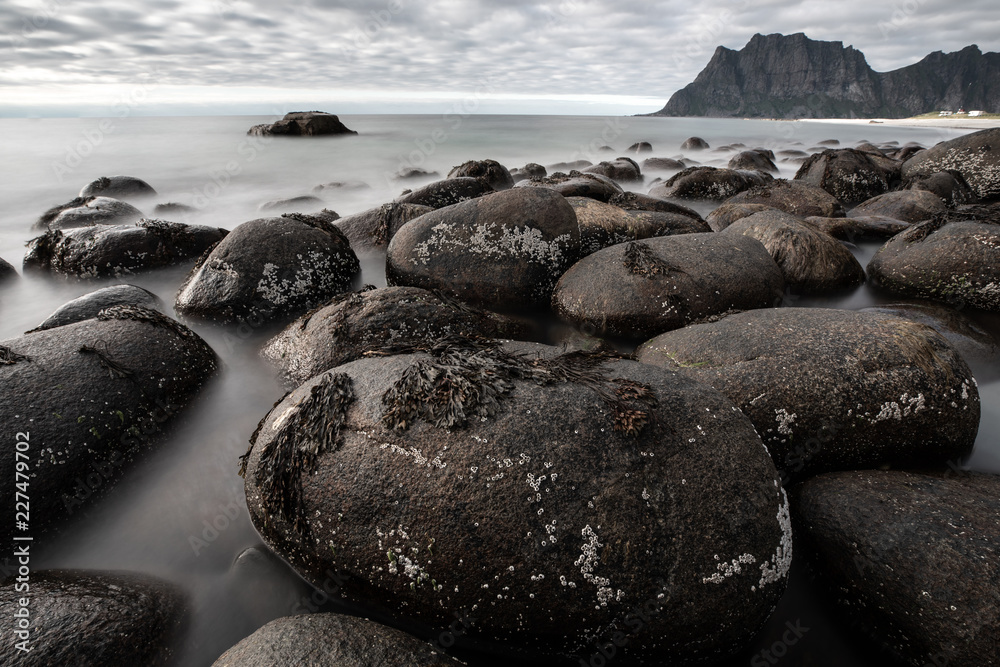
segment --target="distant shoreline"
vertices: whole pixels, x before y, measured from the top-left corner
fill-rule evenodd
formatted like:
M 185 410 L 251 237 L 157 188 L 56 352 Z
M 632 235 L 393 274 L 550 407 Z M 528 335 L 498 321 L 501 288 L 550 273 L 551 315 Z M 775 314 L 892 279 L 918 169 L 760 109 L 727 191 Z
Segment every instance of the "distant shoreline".
M 881 118 L 867 119 L 839 119 L 835 118 L 823 119 L 799 119 L 804 122 L 831 123 L 860 125 L 881 124 L 893 126 L 920 127 L 937 127 L 959 129 L 979 130 L 991 128 L 1000 127 L 1000 119 L 996 118 L 985 119 L 965 117 L 961 118 L 947 117 L 938 118 L 922 118 L 888 119 Z

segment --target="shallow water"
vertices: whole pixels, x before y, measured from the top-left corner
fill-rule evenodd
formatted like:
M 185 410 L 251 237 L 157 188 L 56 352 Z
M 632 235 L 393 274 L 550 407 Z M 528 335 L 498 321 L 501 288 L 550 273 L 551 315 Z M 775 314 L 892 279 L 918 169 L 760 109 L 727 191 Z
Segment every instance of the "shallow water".
M 432 180 L 395 182 L 391 175 L 406 165 L 445 173 L 468 159 L 494 158 L 510 167 L 584 159 L 594 162 L 621 154 L 634 141 L 651 141 L 655 152 L 637 157 L 677 157 L 682 140 L 700 135 L 714 147 L 735 142 L 754 147 L 810 149 L 823 139 L 839 139 L 845 147 L 862 140 L 932 143 L 957 136 L 963 131 L 838 124 L 700 119 L 486 116 L 346 116 L 342 118 L 360 136 L 302 140 L 253 138 L 244 135 L 249 125 L 274 119 L 250 117 L 95 119 L 0 120 L 8 156 L 0 165 L 0 256 L 19 267 L 32 223 L 45 209 L 71 199 L 84 184 L 101 175 L 128 174 L 144 178 L 161 193 L 153 201 L 136 204 L 151 215 L 153 203 L 176 201 L 196 206 L 200 212 L 177 220 L 229 228 L 261 215 L 256 206 L 266 200 L 309 194 L 315 185 L 332 181 L 366 183 L 366 188 L 321 193 L 326 205 L 344 216 L 389 201 L 403 190 Z M 245 549 L 261 542 L 247 516 L 237 461 L 258 421 L 284 392 L 255 354 L 269 332 L 194 326 L 221 356 L 225 366 L 163 443 L 125 476 L 110 495 L 79 518 L 31 564 L 33 568 L 62 567 L 138 570 L 176 581 L 191 593 L 193 613 L 180 664 L 209 666 L 224 650 L 271 618 L 309 609 L 336 607 L 280 567 L 252 575 L 231 572 L 232 561 Z M 792 585 L 756 648 L 732 664 L 748 664 L 755 653 L 773 644 L 791 622 L 813 628 L 789 652 L 785 664 L 881 664 L 878 655 L 852 631 L 834 623 L 797 562 Z M 65 301 L 107 284 L 54 281 L 30 276 L 0 290 L 0 339 L 14 337 L 33 327 Z M 984 410 L 979 439 L 969 467 L 1000 473 L 1000 380 L 980 384 Z M 858 309 L 894 299 L 864 287 L 847 294 L 824 298 L 788 296 L 784 305 Z M 129 281 L 150 289 L 170 305 L 187 269 L 180 268 L 135 277 Z M 363 282 L 384 286 L 383 258 L 377 254 L 362 255 Z M 688 154 L 699 162 L 724 166 L 731 154 L 708 151 Z M 879 244 L 867 243 L 852 250 L 865 265 Z M 993 332 L 1000 331 L 995 317 L 970 313 Z M 799 165 L 781 162 L 782 176 L 791 177 Z M 631 189 L 644 192 L 658 174 L 649 173 L 646 182 Z M 997 378 L 995 369 L 976 369 L 981 378 Z M 605 143 L 616 149 L 613 154 L 596 152 Z

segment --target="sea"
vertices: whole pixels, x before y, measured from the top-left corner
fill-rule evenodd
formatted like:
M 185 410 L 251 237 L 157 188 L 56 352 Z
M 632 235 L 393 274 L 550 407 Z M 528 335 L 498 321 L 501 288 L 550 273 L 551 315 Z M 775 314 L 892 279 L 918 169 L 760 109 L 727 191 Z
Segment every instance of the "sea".
M 628 117 L 475 115 L 460 105 L 435 115 L 357 115 L 340 117 L 358 136 L 300 138 L 247 136 L 248 127 L 278 118 L 246 116 L 65 118 L 0 119 L 0 256 L 20 269 L 26 241 L 37 235 L 31 225 L 45 210 L 74 198 L 82 187 L 100 176 L 129 175 L 144 179 L 159 192 L 155 199 L 138 207 L 150 217 L 155 203 L 178 202 L 195 211 L 159 218 L 229 228 L 265 215 L 257 209 L 263 202 L 305 195 L 320 196 L 323 206 L 345 216 L 391 201 L 403 191 L 446 176 L 451 168 L 469 160 L 490 158 L 512 168 L 531 162 L 547 165 L 582 160 L 596 162 L 622 155 L 635 142 L 650 142 L 654 151 L 631 158 L 686 156 L 702 164 L 724 166 L 737 149 L 717 149 L 733 145 L 809 152 L 828 139 L 848 148 L 860 142 L 932 145 L 971 130 L 830 122 Z M 272 618 L 317 610 L 364 613 L 336 602 L 327 592 L 306 586 L 283 562 L 268 557 L 246 511 L 238 463 L 259 420 L 284 392 L 256 352 L 272 331 L 194 326 L 224 360 L 222 375 L 201 394 L 172 433 L 126 475 L 104 499 L 83 513 L 32 561 L 32 569 L 79 568 L 138 571 L 176 582 L 190 595 L 191 613 L 178 665 L 209 666 L 223 652 Z M 729 664 L 772 664 L 778 647 L 783 665 L 881 665 L 886 659 L 851 626 L 837 620 L 797 557 L 789 589 L 754 648 Z M 35 326 L 66 301 L 113 282 L 79 282 L 30 276 L 0 288 L 0 339 L 16 337 Z M 983 413 L 977 447 L 963 467 L 1000 474 L 1000 372 L 977 366 Z M 845 295 L 791 299 L 786 305 L 858 309 L 894 300 L 865 286 Z M 172 301 L 189 265 L 127 279 L 158 294 L 173 316 Z M 384 255 L 362 253 L 362 283 L 385 286 Z M 505 665 L 510 661 L 467 651 L 461 655 L 471 665 Z M 710 150 L 683 152 L 679 145 L 692 135 L 707 140 Z M 880 245 L 869 242 L 851 248 L 864 266 Z M 648 172 L 643 183 L 626 186 L 641 193 L 668 173 Z M 969 315 L 999 335 L 998 318 L 970 311 Z M 398 172 L 421 168 L 431 175 L 409 180 L 397 180 Z M 793 178 L 799 164 L 777 161 L 782 177 Z M 791 627 L 799 629 L 794 645 L 784 641 Z M 316 185 L 342 184 L 315 192 Z

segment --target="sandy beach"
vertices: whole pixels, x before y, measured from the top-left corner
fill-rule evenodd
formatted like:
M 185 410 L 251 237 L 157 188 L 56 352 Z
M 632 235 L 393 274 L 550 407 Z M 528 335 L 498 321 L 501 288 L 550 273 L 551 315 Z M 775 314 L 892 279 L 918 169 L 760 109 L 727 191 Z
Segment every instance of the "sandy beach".
M 881 118 L 869 119 L 802 119 L 803 122 L 813 122 L 851 124 L 859 125 L 878 124 L 912 127 L 934 127 L 977 130 L 1000 127 L 1000 118 L 941 117 L 940 118 L 898 119 L 885 119 Z

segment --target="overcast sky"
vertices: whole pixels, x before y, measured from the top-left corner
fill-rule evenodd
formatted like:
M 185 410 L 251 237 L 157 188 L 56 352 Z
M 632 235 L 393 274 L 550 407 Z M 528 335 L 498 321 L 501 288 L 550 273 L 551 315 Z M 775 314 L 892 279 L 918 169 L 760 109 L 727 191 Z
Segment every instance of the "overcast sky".
M 914 63 L 933 50 L 954 51 L 975 42 L 984 51 L 1000 51 L 1000 4 L 995 0 L 838 0 L 667 0 L 656 2 L 621 0 L 373 0 L 36 0 L 0 0 L 0 115 L 106 113 L 113 104 L 129 104 L 135 113 L 191 112 L 276 113 L 286 107 L 310 104 L 341 113 L 424 112 L 474 96 L 479 111 L 623 114 L 655 111 L 702 70 L 718 44 L 739 50 L 756 33 L 804 33 L 814 39 L 841 41 L 862 50 L 875 70 L 886 71 Z

